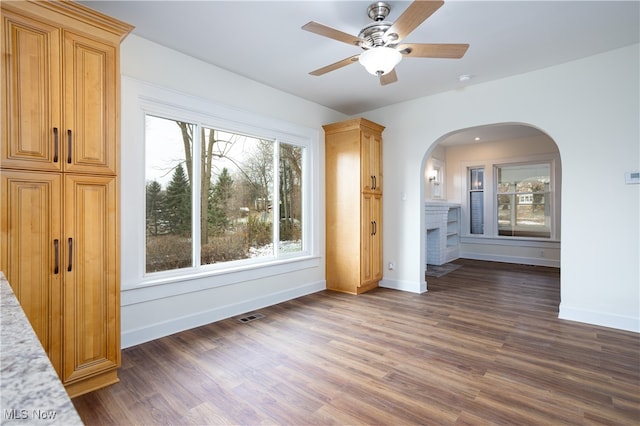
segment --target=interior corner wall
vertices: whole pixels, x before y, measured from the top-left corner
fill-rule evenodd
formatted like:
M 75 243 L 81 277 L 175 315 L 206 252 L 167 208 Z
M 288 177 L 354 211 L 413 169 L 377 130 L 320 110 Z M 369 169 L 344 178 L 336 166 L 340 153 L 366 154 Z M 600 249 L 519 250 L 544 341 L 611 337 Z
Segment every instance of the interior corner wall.
M 317 187 L 315 234 L 317 238 L 317 257 L 310 268 L 259 278 L 229 278 L 230 273 L 225 276 L 198 278 L 202 282 L 202 290 L 187 293 L 146 296 L 151 290 L 128 282 L 122 293 L 121 325 L 122 333 L 122 347 L 131 346 L 183 330 L 237 315 L 325 288 L 324 239 L 324 187 Z M 277 121 L 312 129 L 319 129 L 319 153 L 316 164 L 312 165 L 317 181 L 324 182 L 324 147 L 321 129 L 322 124 L 346 119 L 345 115 L 221 69 L 134 35 L 129 35 L 121 45 L 121 75 L 160 87 L 214 102 L 224 107 L 244 111 Z M 123 114 L 121 168 L 144 163 L 144 159 L 130 153 L 141 150 L 130 149 L 129 144 L 143 144 L 142 135 L 131 132 L 127 121 L 131 119 Z M 121 184 L 122 196 L 126 196 L 127 188 L 144 183 L 127 181 L 127 175 L 123 173 Z M 139 212 L 131 211 L 131 203 L 122 203 L 122 217 L 129 215 L 140 216 Z M 122 256 L 123 269 L 130 269 L 126 262 L 141 262 L 134 256 Z M 126 244 L 127 229 L 122 229 L 122 246 Z M 221 280 L 233 281 L 233 285 L 219 285 Z M 213 287 L 208 287 L 207 281 L 214 282 Z M 157 287 L 157 293 L 162 293 L 162 288 Z
M 384 144 L 395 149 L 384 149 L 383 172 L 385 177 L 384 230 L 384 265 L 393 260 L 396 266 L 393 271 L 385 270 L 384 281 L 386 285 L 419 291 L 424 284 L 424 218 L 422 206 L 424 189 L 423 159 L 430 146 L 443 136 L 456 130 L 487 124 L 510 122 L 529 124 L 547 133 L 559 147 L 562 166 L 562 225 L 560 318 L 640 332 L 640 223 L 640 185 L 625 184 L 625 172 L 640 170 L 640 85 L 639 81 L 640 45 L 636 44 L 541 70 L 476 85 L 370 111 L 364 116 L 385 126 Z

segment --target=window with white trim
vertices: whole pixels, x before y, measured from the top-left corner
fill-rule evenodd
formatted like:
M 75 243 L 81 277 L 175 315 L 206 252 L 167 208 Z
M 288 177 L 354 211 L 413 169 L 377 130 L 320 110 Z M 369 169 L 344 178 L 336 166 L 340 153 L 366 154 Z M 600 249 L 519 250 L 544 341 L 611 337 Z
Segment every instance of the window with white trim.
M 202 269 L 214 264 L 246 262 L 253 263 L 306 254 L 305 233 L 306 216 L 303 184 L 308 173 L 306 165 L 307 149 L 304 144 L 213 126 L 186 113 L 180 117 L 165 113 L 145 112 L 145 274 L 188 268 Z
M 494 162 L 486 162 L 483 166 L 466 166 L 466 212 L 467 220 L 466 235 L 471 237 L 550 239 L 558 238 L 559 232 L 555 227 L 558 210 L 558 197 L 555 193 L 555 159 L 541 159 L 531 161 L 518 161 L 502 163 Z
M 529 164 L 505 165 L 496 166 L 496 196 L 498 236 L 551 238 L 551 167 L 549 163 L 527 163 Z

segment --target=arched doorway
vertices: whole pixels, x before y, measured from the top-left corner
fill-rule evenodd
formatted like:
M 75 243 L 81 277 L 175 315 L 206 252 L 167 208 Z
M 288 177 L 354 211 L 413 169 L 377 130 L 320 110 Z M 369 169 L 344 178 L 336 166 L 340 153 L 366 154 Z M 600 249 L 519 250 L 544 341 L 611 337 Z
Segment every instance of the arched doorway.
M 421 185 L 424 203 L 424 236 L 421 240 L 427 289 L 429 268 L 448 264 L 460 258 L 556 267 L 560 266 L 561 204 L 562 175 L 559 149 L 551 137 L 539 128 L 525 123 L 497 123 L 454 131 L 444 135 L 432 144 L 425 153 L 422 164 Z

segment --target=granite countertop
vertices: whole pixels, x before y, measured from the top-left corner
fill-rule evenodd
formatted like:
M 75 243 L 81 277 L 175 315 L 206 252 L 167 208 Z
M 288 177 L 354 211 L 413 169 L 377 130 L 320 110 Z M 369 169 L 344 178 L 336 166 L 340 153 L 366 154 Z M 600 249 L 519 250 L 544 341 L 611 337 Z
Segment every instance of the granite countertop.
M 0 424 L 5 425 L 17 424 L 60 425 L 70 426 L 83 424 L 27 318 L 3 273 L 0 274 Z

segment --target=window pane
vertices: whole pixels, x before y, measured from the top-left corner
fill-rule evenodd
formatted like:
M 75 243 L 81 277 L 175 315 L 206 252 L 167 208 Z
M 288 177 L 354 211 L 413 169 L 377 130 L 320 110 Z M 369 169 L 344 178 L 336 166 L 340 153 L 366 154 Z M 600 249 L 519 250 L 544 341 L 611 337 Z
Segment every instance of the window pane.
M 475 168 L 470 170 L 470 186 L 471 190 L 482 190 L 484 182 L 484 168 Z
M 469 207 L 470 223 L 470 234 L 484 234 L 484 168 L 473 168 L 469 170 L 469 189 L 470 187 L 469 197 L 470 209 Z
M 481 191 L 474 191 L 470 193 L 470 234 L 484 234 L 484 227 L 483 210 L 484 212 L 483 199 L 484 193 Z
M 547 238 L 551 237 L 550 216 L 550 164 L 528 164 L 524 165 L 497 167 L 497 174 L 498 178 L 497 187 L 498 223 L 499 235 L 508 236 L 540 237 Z
M 502 167 L 498 167 L 498 193 L 511 192 L 544 192 L 550 181 L 550 164 L 531 164 L 529 165 L 522 165 Z
M 200 225 L 201 265 L 273 255 L 273 213 L 271 207 L 273 188 L 273 152 L 274 142 L 209 128 L 202 128 L 201 174 L 201 221 Z
M 515 226 L 515 220 L 512 216 L 513 195 L 498 195 L 498 226 L 501 231 L 500 235 L 504 235 L 502 233 L 503 230 L 509 229 Z
M 284 253 L 297 252 L 302 251 L 302 171 L 303 148 L 296 146 L 285 144 L 280 144 L 279 159 L 279 216 L 280 220 L 279 233 L 279 252 Z
M 192 267 L 191 224 L 191 179 L 192 173 L 190 147 L 194 126 L 193 124 L 147 115 L 145 122 L 145 143 L 146 147 L 145 162 L 146 196 L 146 273 L 155 272 L 188 267 Z

